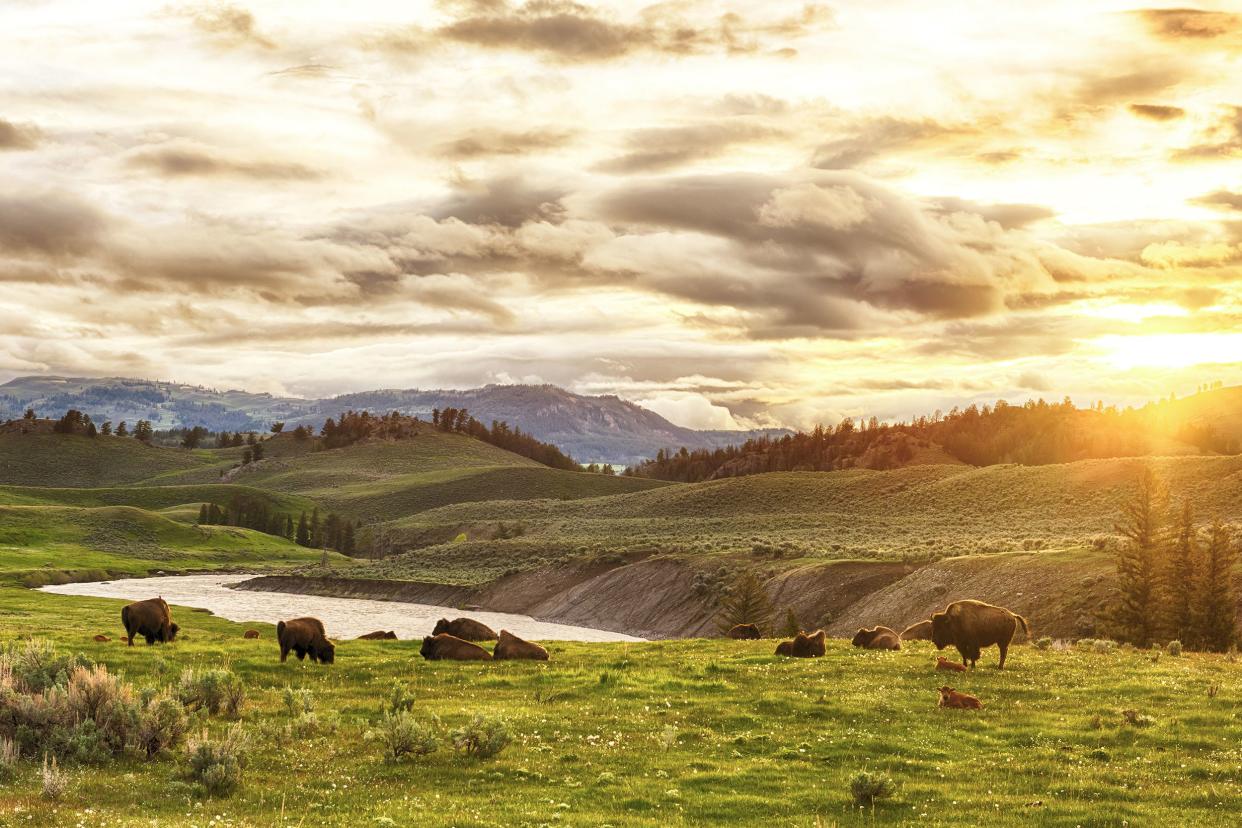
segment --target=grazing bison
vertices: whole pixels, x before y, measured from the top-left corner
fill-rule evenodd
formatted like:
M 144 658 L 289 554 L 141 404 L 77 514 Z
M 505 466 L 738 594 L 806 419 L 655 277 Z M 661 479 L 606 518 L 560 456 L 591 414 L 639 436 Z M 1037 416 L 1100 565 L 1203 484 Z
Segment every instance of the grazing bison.
M 432 632 L 432 636 L 447 634 L 466 641 L 488 641 L 497 639 L 497 633 L 484 624 L 469 618 L 461 617 L 451 621 L 443 618 L 437 622 Z
M 963 664 L 949 661 L 943 657 L 938 657 L 937 662 L 936 669 L 940 670 L 960 672 L 965 672 L 968 668 Z
M 898 633 L 890 628 L 879 626 L 869 629 L 859 629 L 852 640 L 853 646 L 869 649 L 876 649 L 899 650 L 901 646 Z
M 786 656 L 793 656 L 793 647 L 794 641 L 790 640 L 791 641 L 783 641 L 779 643 L 775 651 L 775 655 Z
M 244 632 L 244 639 L 256 639 L 260 637 L 258 630 L 249 629 Z
M 542 660 L 546 662 L 549 658 L 547 650 L 541 646 L 524 640 L 504 630 L 500 630 L 498 642 L 493 653 L 493 658 L 497 660 L 514 659 Z
M 968 694 L 958 692 L 953 688 L 944 686 L 939 689 L 940 697 L 938 706 L 942 708 L 965 709 L 983 709 L 983 704 L 978 698 Z
M 792 642 L 792 656 L 801 658 L 820 657 L 825 654 L 826 633 L 821 629 L 809 636 L 804 632 L 799 632 Z
M 440 633 L 433 636 L 424 637 L 420 653 L 426 660 L 492 660 L 492 654 L 476 644 L 446 633 Z
M 378 630 L 358 636 L 358 640 L 397 640 L 397 636 L 394 631 L 389 631 Z
M 930 641 L 932 638 L 932 621 L 929 619 L 915 623 L 905 628 L 900 634 L 900 640 L 925 640 Z
M 961 655 L 963 663 L 969 662 L 971 668 L 975 667 L 982 648 L 995 645 L 999 648 L 999 669 L 1004 668 L 1008 648 L 1019 624 L 1029 638 L 1030 632 L 1027 620 L 1007 609 L 972 600 L 962 600 L 950 604 L 945 611 L 932 615 L 932 640 L 938 650 L 950 645 L 954 645 Z
M 96 634 L 93 638 L 94 641 L 98 643 L 105 643 L 110 641 L 110 638 L 108 636 L 101 634 Z
M 728 638 L 738 640 L 758 640 L 762 638 L 759 628 L 754 624 L 737 624 L 728 630 L 727 635 Z
M 333 663 L 335 658 L 335 644 L 327 638 L 323 623 L 318 618 L 304 617 L 286 621 L 280 621 L 277 625 L 277 637 L 281 652 L 280 659 L 282 663 L 286 661 L 288 653 L 292 650 L 301 662 L 308 654 L 312 661 L 328 664 Z
M 157 642 L 166 643 L 174 640 L 179 629 L 178 625 L 172 622 L 170 608 L 161 596 L 129 604 L 122 609 L 121 618 L 126 631 L 127 645 L 132 646 L 135 635 L 142 635 L 149 646 Z

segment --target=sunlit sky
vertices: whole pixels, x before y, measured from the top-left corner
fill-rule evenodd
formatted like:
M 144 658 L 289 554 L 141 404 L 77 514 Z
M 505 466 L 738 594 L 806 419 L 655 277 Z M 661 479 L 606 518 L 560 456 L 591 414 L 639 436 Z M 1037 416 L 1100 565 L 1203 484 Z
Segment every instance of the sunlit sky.
M 744 2 L 584 3 L 506 0 L 197 3 L 0 0 L 0 381 L 24 374 L 125 375 L 312 397 L 367 389 L 551 382 L 585 394 L 616 393 L 693 427 L 804 426 L 862 414 L 896 418 L 976 400 L 1042 397 L 1131 402 L 1191 391 L 1202 382 L 1242 383 L 1242 1 L 1162 8 L 1099 0 L 1020 2 Z

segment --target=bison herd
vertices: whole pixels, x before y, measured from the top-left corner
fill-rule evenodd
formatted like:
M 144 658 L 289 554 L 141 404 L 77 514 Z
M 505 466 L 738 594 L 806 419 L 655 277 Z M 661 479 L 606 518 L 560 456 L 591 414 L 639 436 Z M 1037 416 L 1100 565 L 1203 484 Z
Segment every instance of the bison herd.
M 424 637 L 420 653 L 426 660 L 549 660 L 548 652 L 543 646 L 524 640 L 504 629 L 498 634 L 481 622 L 465 617 L 452 620 L 440 619 L 435 625 L 431 635 Z M 280 662 L 285 662 L 291 651 L 300 661 L 309 656 L 313 663 L 332 664 L 335 660 L 336 643 L 328 638 L 324 624 L 318 618 L 302 617 L 276 623 L 276 636 L 280 651 Z M 131 603 L 123 608 L 121 614 L 128 645 L 132 646 L 135 635 L 143 636 L 148 644 L 173 642 L 180 627 L 173 622 L 170 607 L 161 597 Z M 360 636 L 358 640 L 397 640 L 395 631 L 377 630 Z M 249 629 L 243 635 L 247 640 L 261 637 L 257 630 Z M 497 641 L 491 652 L 479 645 L 477 641 Z M 108 642 L 108 636 L 95 635 L 95 642 Z

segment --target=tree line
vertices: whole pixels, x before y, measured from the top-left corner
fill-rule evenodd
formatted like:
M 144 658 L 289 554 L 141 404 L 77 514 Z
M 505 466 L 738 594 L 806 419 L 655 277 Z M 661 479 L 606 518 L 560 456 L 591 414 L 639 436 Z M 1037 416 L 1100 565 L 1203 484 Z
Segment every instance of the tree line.
M 131 432 L 126 421 L 121 421 L 114 430 L 111 421 L 105 421 L 98 428 L 89 415 L 75 409 L 69 409 L 63 416 L 55 421 L 52 428 L 55 433 L 83 435 L 89 437 L 103 436 L 132 437 L 146 443 L 150 443 L 156 434 L 149 420 L 139 420 Z M 37 415 L 33 409 L 27 409 L 23 419 L 30 421 L 37 419 Z
M 290 514 L 275 511 L 265 499 L 247 495 L 235 495 L 225 507 L 209 502 L 200 505 L 198 525 L 221 525 L 242 527 L 285 538 L 307 548 L 326 548 L 351 556 L 357 553 L 356 531 L 362 525 L 331 512 L 322 520 L 317 506 L 309 516 L 303 510 L 296 523 Z
M 1123 507 L 1123 520 L 1115 527 L 1124 540 L 1115 554 L 1118 587 L 1112 606 L 1105 610 L 1102 620 L 1111 637 L 1142 647 L 1177 640 L 1190 649 L 1222 652 L 1237 643 L 1235 565 L 1238 544 L 1231 528 L 1217 519 L 1201 525 L 1189 500 L 1184 500 L 1179 507 L 1170 508 L 1170 494 L 1150 470 L 1143 471 L 1135 498 Z
M 1036 465 L 1148 454 L 1152 446 L 1152 435 L 1164 427 L 1160 405 L 1125 410 L 1101 404 L 1081 409 L 1068 399 L 1056 404 L 1041 399 L 1014 406 L 1000 400 L 992 405 L 976 405 L 896 423 L 881 423 L 874 417 L 858 423 L 846 418 L 833 427 L 818 426 L 811 431 L 781 436 L 752 438 L 741 445 L 714 449 L 660 451 L 655 458 L 625 469 L 625 474 L 680 482 L 695 482 L 720 477 L 780 471 L 826 471 L 857 467 L 881 469 L 902 465 L 921 449 L 938 446 L 955 459 L 977 466 L 1005 463 Z M 1222 438 L 1212 426 L 1184 426 L 1176 436 L 1206 451 L 1237 452 L 1236 442 Z

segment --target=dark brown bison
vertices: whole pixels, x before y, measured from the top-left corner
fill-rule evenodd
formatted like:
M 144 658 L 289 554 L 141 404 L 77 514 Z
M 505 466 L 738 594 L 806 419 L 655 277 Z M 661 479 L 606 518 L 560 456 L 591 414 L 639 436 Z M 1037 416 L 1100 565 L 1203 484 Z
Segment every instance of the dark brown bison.
M 397 636 L 394 631 L 389 631 L 378 630 L 358 636 L 358 640 L 397 640 Z
M 902 631 L 900 635 L 900 640 L 925 640 L 930 641 L 932 637 L 932 621 L 929 619 L 915 623 L 909 626 Z
M 442 633 L 432 636 L 424 637 L 420 653 L 426 660 L 492 660 L 492 654 L 476 644 L 446 633 Z
M 253 629 L 249 629 L 244 632 L 244 639 L 256 639 L 260 637 L 259 631 Z
M 469 618 L 461 617 L 451 621 L 443 618 L 437 622 L 432 632 L 432 636 L 447 634 L 466 641 L 488 641 L 497 639 L 497 633 L 484 624 Z
M 512 659 L 549 660 L 548 652 L 544 647 L 524 640 L 504 630 L 500 630 L 498 641 L 493 653 L 493 658 L 497 660 Z
M 758 640 L 762 638 L 759 628 L 753 624 L 737 624 L 728 630 L 726 634 L 728 638 L 739 640 Z
M 791 640 L 789 641 L 783 641 L 779 643 L 775 651 L 775 655 L 784 656 L 793 656 L 793 646 L 794 642 Z
M 161 596 L 129 604 L 122 609 L 121 618 L 126 631 L 127 645 L 132 646 L 135 635 L 142 635 L 149 646 L 157 642 L 166 643 L 174 640 L 180 627 L 172 622 L 170 608 Z
M 335 660 L 335 644 L 327 638 L 323 623 L 317 618 L 303 617 L 277 623 L 277 637 L 281 650 L 280 661 L 285 662 L 290 651 L 294 652 L 301 662 L 308 654 L 312 661 L 330 664 Z
M 792 656 L 801 658 L 820 657 L 825 654 L 826 633 L 821 629 L 809 635 L 804 632 L 799 632 L 792 642 Z
M 939 689 L 940 697 L 938 706 L 943 708 L 964 709 L 983 709 L 983 704 L 978 698 L 968 694 L 958 692 L 953 688 L 944 686 Z
M 938 657 L 937 662 L 936 669 L 941 670 L 959 672 L 965 672 L 968 668 L 963 664 L 949 661 L 943 657 Z
M 869 649 L 899 650 L 901 648 L 899 634 L 890 628 L 879 626 L 869 629 L 859 629 L 852 640 L 853 646 Z
M 960 652 L 963 662 L 975 667 L 982 648 L 994 645 L 998 646 L 1000 655 L 999 668 L 1004 668 L 1008 648 L 1019 624 L 1029 638 L 1030 632 L 1027 620 L 1007 609 L 972 600 L 962 600 L 950 604 L 945 611 L 932 615 L 932 640 L 938 650 L 953 645 Z

